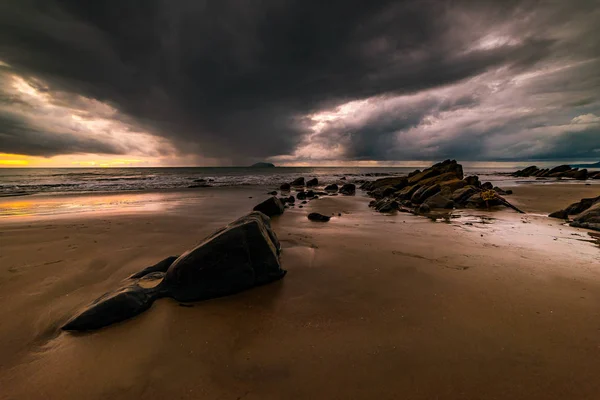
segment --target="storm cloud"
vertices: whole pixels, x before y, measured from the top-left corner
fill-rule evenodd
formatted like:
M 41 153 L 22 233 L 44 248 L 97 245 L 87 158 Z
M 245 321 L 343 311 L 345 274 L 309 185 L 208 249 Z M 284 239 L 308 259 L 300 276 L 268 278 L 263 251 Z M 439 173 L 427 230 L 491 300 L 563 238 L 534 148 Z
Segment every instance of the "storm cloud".
M 264 159 L 286 162 L 320 160 L 434 160 L 448 157 L 470 160 L 500 160 L 542 158 L 598 158 L 600 146 L 600 17 L 600 7 L 596 1 L 549 2 L 539 1 L 343 1 L 317 2 L 276 0 L 259 2 L 162 0 L 85 2 L 63 0 L 25 1 L 0 3 L 0 152 L 48 156 L 77 153 L 171 155 L 190 155 L 220 160 L 225 164 Z

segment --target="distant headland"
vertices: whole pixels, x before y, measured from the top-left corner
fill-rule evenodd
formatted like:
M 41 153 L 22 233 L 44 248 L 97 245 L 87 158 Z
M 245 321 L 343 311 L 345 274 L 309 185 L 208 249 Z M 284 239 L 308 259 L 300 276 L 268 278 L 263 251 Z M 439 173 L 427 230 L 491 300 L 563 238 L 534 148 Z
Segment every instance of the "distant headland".
M 274 164 L 270 163 L 263 162 L 259 162 L 254 164 L 253 164 L 249 167 L 254 168 L 274 168 L 275 166 Z
M 571 167 L 574 168 L 600 168 L 600 162 L 596 162 L 598 163 L 586 164 L 572 164 Z

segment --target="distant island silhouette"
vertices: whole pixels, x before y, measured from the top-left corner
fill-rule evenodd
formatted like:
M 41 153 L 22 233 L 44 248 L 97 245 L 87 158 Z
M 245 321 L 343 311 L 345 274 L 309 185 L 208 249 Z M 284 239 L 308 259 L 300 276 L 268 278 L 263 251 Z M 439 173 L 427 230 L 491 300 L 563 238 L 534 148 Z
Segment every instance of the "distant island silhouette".
M 259 162 L 254 164 L 253 164 L 249 167 L 254 168 L 274 168 L 275 166 L 274 164 L 270 163 L 263 162 Z

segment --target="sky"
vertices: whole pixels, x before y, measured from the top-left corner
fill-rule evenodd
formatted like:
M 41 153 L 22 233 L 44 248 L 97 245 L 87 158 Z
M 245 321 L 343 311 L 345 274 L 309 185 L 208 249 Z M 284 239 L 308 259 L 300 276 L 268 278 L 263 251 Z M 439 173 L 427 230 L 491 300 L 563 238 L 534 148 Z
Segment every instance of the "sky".
M 117 0 L 95 1 L 63 0 L 23 0 L 0 2 L 0 166 L 226 166 L 268 161 L 281 165 L 396 165 L 452 159 L 482 163 L 528 161 L 600 160 L 600 0 L 359 1 L 253 0 Z

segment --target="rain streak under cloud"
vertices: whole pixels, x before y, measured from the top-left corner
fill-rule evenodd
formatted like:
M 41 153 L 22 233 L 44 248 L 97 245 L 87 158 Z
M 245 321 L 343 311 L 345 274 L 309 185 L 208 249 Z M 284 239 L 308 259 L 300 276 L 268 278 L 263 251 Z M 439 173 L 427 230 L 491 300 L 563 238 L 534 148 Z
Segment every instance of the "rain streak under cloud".
M 158 1 L 94 2 L 48 1 L 3 2 L 0 6 L 0 153 L 9 154 L 17 165 L 19 156 L 84 163 L 103 158 L 116 165 L 233 165 L 268 160 L 281 164 L 332 164 L 355 162 L 379 163 L 454 158 L 466 161 L 509 161 L 531 159 L 600 160 L 600 6 L 596 1 L 548 2 L 532 1 L 381 1 L 310 2 L 293 1 L 239 2 Z

